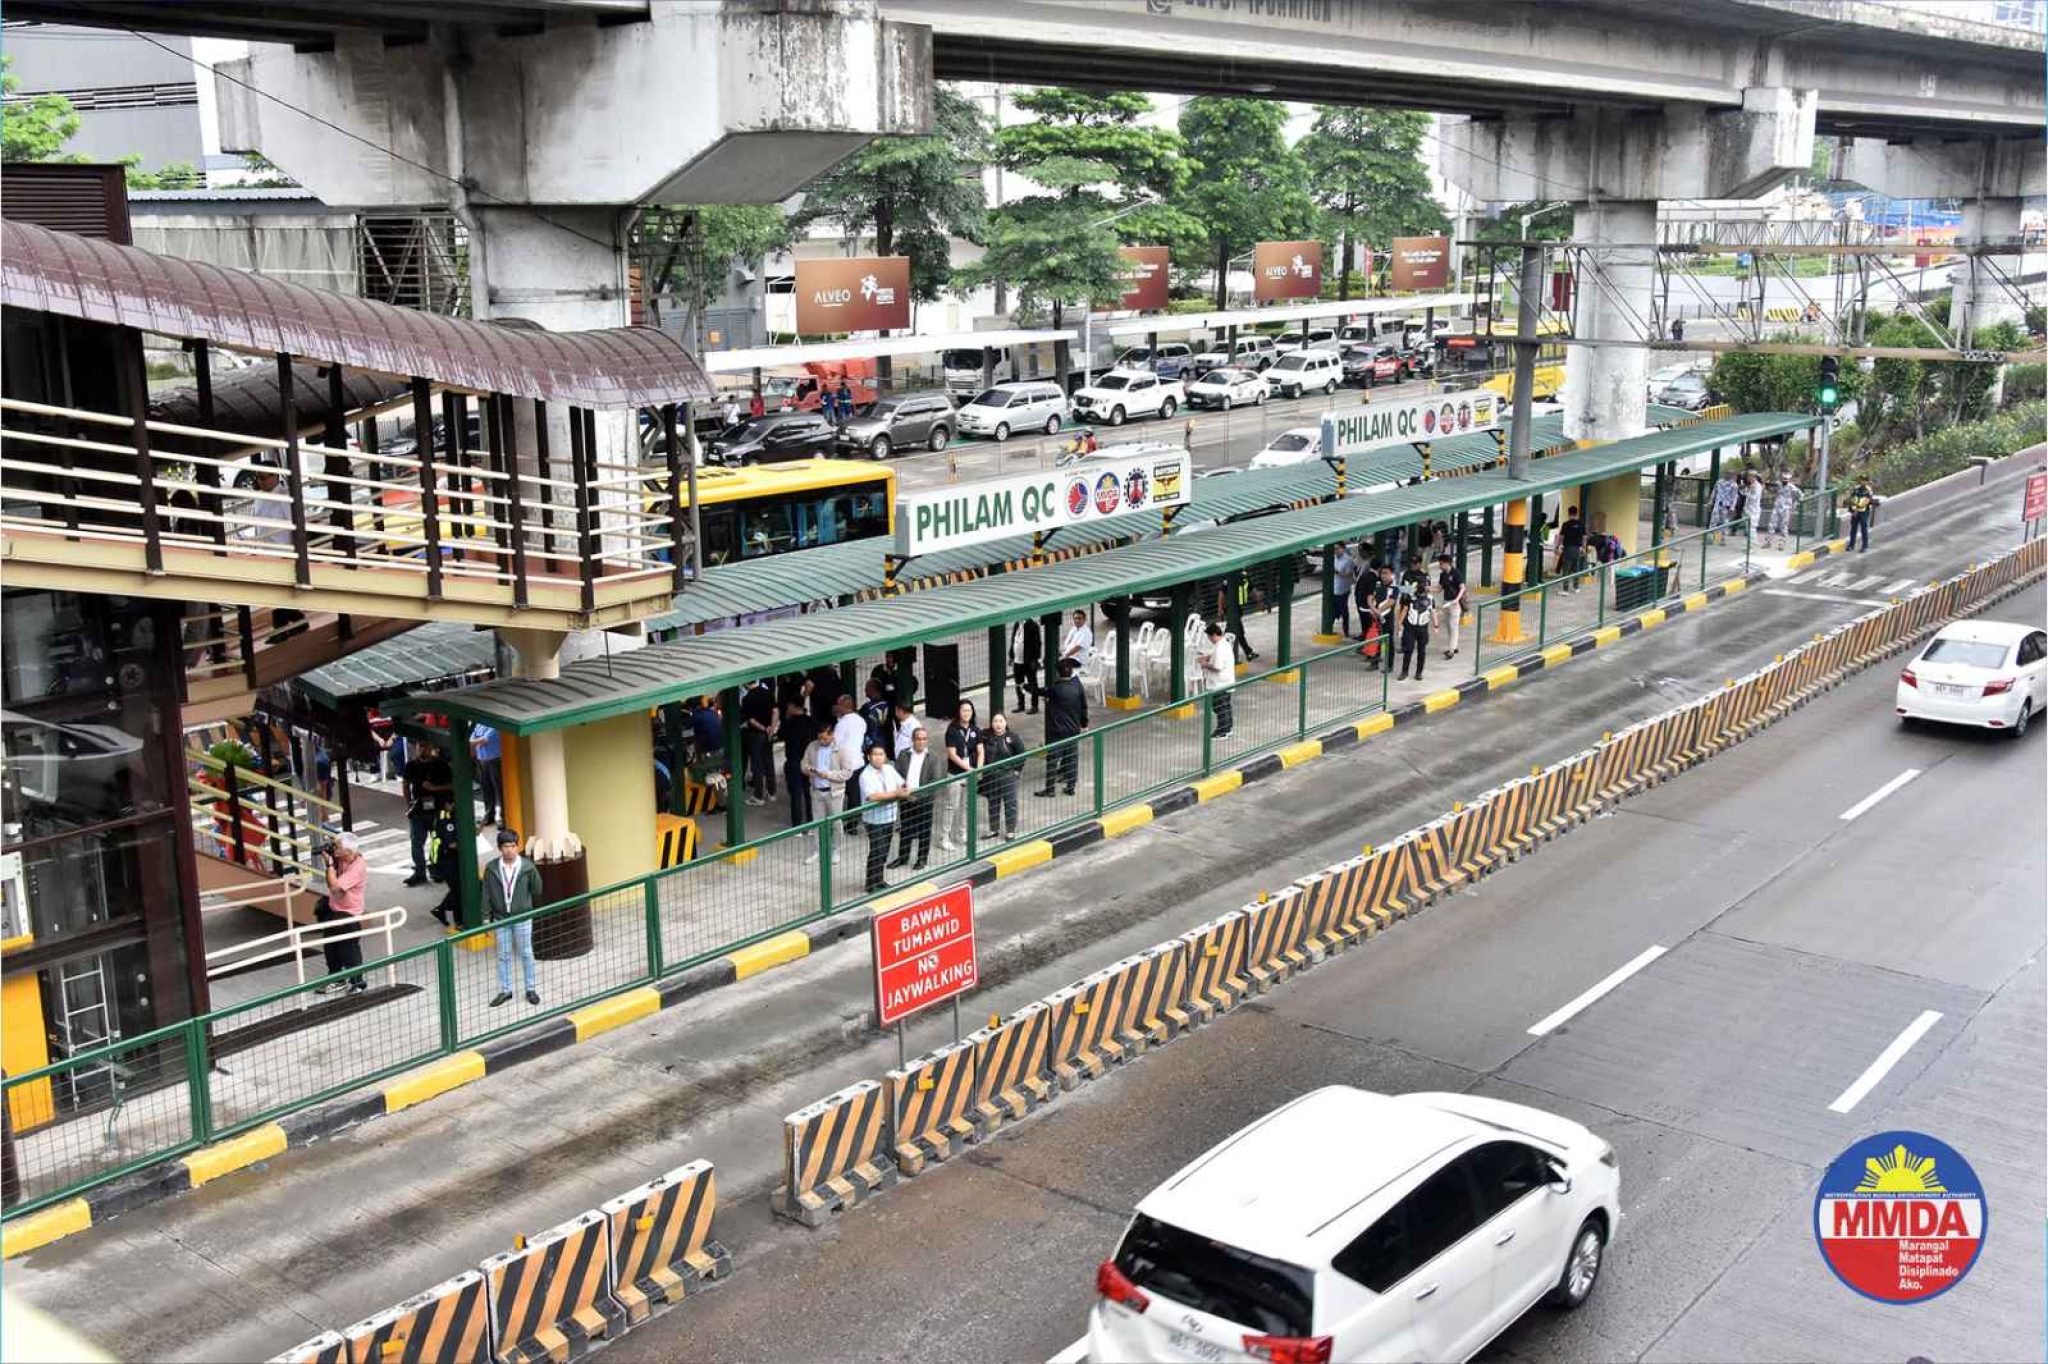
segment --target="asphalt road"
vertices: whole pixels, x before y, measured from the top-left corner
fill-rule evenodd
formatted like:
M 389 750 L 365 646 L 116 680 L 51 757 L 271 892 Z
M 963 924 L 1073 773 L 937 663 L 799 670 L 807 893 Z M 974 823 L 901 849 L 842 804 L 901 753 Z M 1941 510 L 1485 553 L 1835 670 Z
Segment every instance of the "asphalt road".
M 1746 743 L 1235 1013 L 1059 1101 L 1052 1109 L 816 1234 L 789 1230 L 753 1247 L 733 1280 L 611 1347 L 616 1360 L 1051 1358 L 1082 1334 L 1095 1264 L 1112 1250 L 1133 1202 L 1189 1158 L 1287 1098 L 1322 1084 L 1473 1091 L 1561 1111 L 1610 1138 L 1621 1154 L 1625 1223 L 1594 1301 L 1580 1314 L 1532 1313 L 1487 1351 L 1488 1359 L 2040 1359 L 2043 1008 L 2044 752 L 2042 739 L 1901 730 L 1889 709 L 1896 669 L 1877 667 Z M 1812 1197 L 1825 1164 L 1853 1141 L 1890 1127 L 1924 1130 L 1957 1146 L 1983 1178 L 1995 1228 L 1972 1275 L 1951 1293 L 1913 1308 L 1878 1306 L 1841 1286 L 1822 1262 L 1810 1233 Z M 1652 946 L 1664 953 L 1539 1038 L 1530 1029 Z M 1895 1037 L 1929 1011 L 1934 1024 L 1851 1104 L 1845 1099 Z M 2041 620 L 2045 596 L 2038 585 L 1992 610 L 2001 618 Z M 1919 775 L 1853 817 L 1848 814 L 1905 771 Z
M 1168 1049 L 1042 1120 L 1047 1134 L 1104 1104 L 1114 1161 L 1047 1148 L 1044 1171 L 1026 1159 L 1044 1139 L 1033 1128 L 816 1235 L 770 1218 L 766 1193 L 780 1178 L 779 1117 L 895 1062 L 896 1045 L 871 1033 L 869 961 L 863 945 L 849 942 L 370 1124 L 8 1262 L 9 1292 L 53 1312 L 128 1359 L 264 1359 L 317 1331 L 360 1319 L 689 1158 L 715 1162 L 722 1195 L 717 1232 L 736 1253 L 737 1276 L 640 1343 L 638 1332 L 612 1348 L 679 1357 L 834 1353 L 835 1330 L 801 1315 L 810 1301 L 850 1318 L 889 1307 L 887 1270 L 905 1283 L 944 1279 L 971 1307 L 946 1317 L 946 1341 L 1010 1360 L 1075 1338 L 1091 1265 L 1079 1245 L 1055 1238 L 1042 1253 L 1056 1270 L 1037 1335 L 985 1302 L 1009 1260 L 1040 1255 L 1035 1239 L 992 1228 L 980 1249 L 959 1241 L 894 1265 L 879 1247 L 927 1198 L 959 1199 L 950 1226 L 979 1236 L 981 1184 L 1006 1168 L 1062 1191 L 1060 1168 L 1090 1171 L 1080 1191 L 1033 1194 L 1050 1237 L 1068 1216 L 1088 1217 L 1096 1259 L 1136 1197 L 1176 1162 L 1157 1136 L 1123 1144 L 1113 1125 L 1151 1103 L 1171 1110 L 1194 1148 L 1238 1124 L 1209 1110 L 1226 1089 L 1267 1105 L 1331 1073 L 1386 1087 L 1471 1084 L 1494 1060 L 1444 1049 L 1426 1028 L 1483 1035 L 1489 1000 L 1456 1009 L 1439 1000 L 1356 1026 L 1366 1040 L 1279 1022 L 1263 1009 Z M 1494 694 L 982 890 L 975 909 L 985 943 L 984 986 L 965 1008 L 970 1019 L 1013 1008 L 1300 875 L 1431 819 L 1449 804 L 1689 698 L 1866 609 L 1868 595 L 1899 579 L 1933 579 L 2015 543 L 2018 483 L 2012 477 L 1905 518 L 1884 517 L 1870 554 L 1822 562 L 1827 574 L 1772 583 Z M 1288 988 L 1306 992 L 1448 932 L 1465 907 L 1442 909 Z M 1245 1063 L 1192 1101 L 1172 1088 L 1179 1067 L 1234 1036 Z M 1528 1019 L 1497 1023 L 1509 1036 L 1610 970 L 1582 945 Z M 944 1011 L 909 1027 L 913 1053 L 950 1038 Z M 1719 1199 L 1748 1166 L 1704 1166 L 1707 1193 Z M 1526 865 L 1533 875 L 1577 856 L 1570 839 Z M 1669 788 L 1673 795 L 1711 790 L 1712 767 Z M 1625 961 L 1643 948 L 1617 931 L 1608 961 Z M 879 1336 L 852 1353 L 906 1353 Z M 1520 870 L 1487 883 L 1489 898 L 1514 885 Z M 1968 939 L 1929 931 L 1950 952 Z M 1669 862 L 1709 856 L 1684 844 Z M 962 1323 L 986 1309 L 988 1334 Z M 1373 989 L 1404 988 L 1396 970 Z M 851 1254 L 819 1259 L 850 1238 Z

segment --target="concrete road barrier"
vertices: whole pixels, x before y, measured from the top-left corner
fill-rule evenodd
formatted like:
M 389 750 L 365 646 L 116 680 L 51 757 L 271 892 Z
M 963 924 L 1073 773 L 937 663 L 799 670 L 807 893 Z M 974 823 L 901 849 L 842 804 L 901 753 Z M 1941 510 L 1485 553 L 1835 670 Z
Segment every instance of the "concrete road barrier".
M 601 1205 L 599 1211 L 609 1222 L 612 1294 L 624 1315 L 623 1330 L 631 1328 L 730 1272 L 731 1255 L 710 1235 L 717 1207 L 715 1172 L 709 1161 L 692 1161 Z
M 814 1227 L 894 1184 L 897 1172 L 886 1149 L 887 1117 L 882 1087 L 873 1081 L 861 1081 L 784 1118 L 784 1182 L 771 1200 L 776 1213 Z
M 609 1220 L 599 1212 L 589 1211 L 545 1231 L 522 1248 L 490 1257 L 480 1265 L 488 1291 L 498 1358 L 508 1364 L 561 1364 L 584 1356 L 594 1344 L 623 1329 L 625 1315 L 612 1295 Z
M 346 1342 L 338 1332 L 327 1331 L 271 1358 L 266 1364 L 349 1364 Z
M 884 1075 L 891 1133 L 890 1154 L 899 1173 L 910 1178 L 922 1172 L 928 1162 L 942 1162 L 960 1153 L 977 1136 L 974 1120 L 976 1043 L 970 1038 L 940 1048 Z
M 1179 936 L 1185 949 L 1190 979 L 1186 1008 L 1197 1026 L 1236 1006 L 1251 990 L 1243 965 L 1248 921 L 1242 911 L 1234 911 Z
M 974 1045 L 974 1102 L 972 1111 L 979 1137 L 984 1139 L 1007 1124 L 1019 1120 L 1057 1095 L 1050 1069 L 1052 1011 L 1043 1002 L 1033 1002 L 1000 1023 L 973 1033 L 965 1040 Z
M 478 1270 L 467 1270 L 423 1292 L 343 1330 L 350 1364 L 486 1364 L 495 1359 L 484 1277 Z

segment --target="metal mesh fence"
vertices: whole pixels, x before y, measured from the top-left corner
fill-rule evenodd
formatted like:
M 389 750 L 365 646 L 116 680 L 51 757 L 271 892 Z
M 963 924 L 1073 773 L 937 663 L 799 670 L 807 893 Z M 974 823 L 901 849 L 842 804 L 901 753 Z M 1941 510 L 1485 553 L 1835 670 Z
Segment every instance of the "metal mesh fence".
M 9 1152 L 9 1204 L 38 1200 L 189 1146 L 198 1140 L 192 1084 L 194 1032 L 190 1026 L 100 1048 L 36 1078 L 10 1083 L 5 1094 L 12 1134 Z
M 655 977 L 649 950 L 645 882 L 636 881 L 557 906 L 490 924 L 446 940 L 451 957 L 451 1005 L 457 1045 L 466 1045 L 523 1026 L 537 1009 L 554 1014 Z

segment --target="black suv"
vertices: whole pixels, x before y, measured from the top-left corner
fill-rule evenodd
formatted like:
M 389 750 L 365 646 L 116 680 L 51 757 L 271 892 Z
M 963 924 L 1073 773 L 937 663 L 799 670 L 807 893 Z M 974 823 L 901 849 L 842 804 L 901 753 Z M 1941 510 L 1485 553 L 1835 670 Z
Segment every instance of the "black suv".
M 717 434 L 706 449 L 707 462 L 728 465 L 764 464 L 836 455 L 839 430 L 817 412 L 783 412 L 745 420 Z

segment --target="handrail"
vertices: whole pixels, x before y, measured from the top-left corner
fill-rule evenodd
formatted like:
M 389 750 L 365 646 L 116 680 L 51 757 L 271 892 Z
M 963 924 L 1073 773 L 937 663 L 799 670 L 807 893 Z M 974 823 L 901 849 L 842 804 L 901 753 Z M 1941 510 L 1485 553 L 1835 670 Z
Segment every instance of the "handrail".
M 298 984 L 306 984 L 303 949 L 309 944 L 319 946 L 382 935 L 386 956 L 366 964 L 365 970 L 383 966 L 392 981 L 396 981 L 395 969 L 385 964 L 395 953 L 394 933 L 407 922 L 408 912 L 402 905 L 378 911 L 368 911 L 354 918 L 354 927 L 348 927 L 345 920 L 332 919 L 303 924 L 294 923 L 277 932 L 208 952 L 205 957 L 208 980 L 253 968 L 274 959 L 289 956 L 293 961 Z
M 274 788 L 295 798 L 320 807 L 338 816 L 341 809 L 339 804 L 241 766 L 237 765 L 238 780 Z M 189 761 L 223 774 L 229 765 L 205 752 L 187 749 Z
M 285 918 L 288 923 L 296 923 L 296 900 L 310 891 L 307 882 L 295 876 L 283 875 L 252 886 L 223 888 L 202 892 L 201 916 L 225 910 L 254 908 L 282 900 L 285 906 Z

